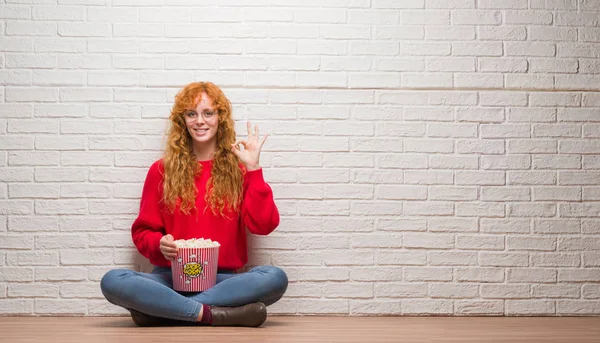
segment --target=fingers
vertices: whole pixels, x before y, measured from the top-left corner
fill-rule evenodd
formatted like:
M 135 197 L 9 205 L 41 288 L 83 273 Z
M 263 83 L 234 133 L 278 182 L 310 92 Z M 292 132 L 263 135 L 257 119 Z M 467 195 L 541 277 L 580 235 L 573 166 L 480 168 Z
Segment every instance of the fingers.
M 234 154 L 239 157 L 241 152 L 240 148 L 239 147 L 240 144 L 246 148 L 247 144 L 248 143 L 244 140 L 238 140 L 233 144 L 232 144 L 231 148 Z
M 166 258 L 170 260 L 176 258 L 177 251 L 177 247 L 175 243 L 174 242 L 173 236 L 169 234 L 168 234 L 164 236 L 163 236 L 160 241 L 160 250 L 161 252 L 165 257 Z
M 268 136 L 268 134 L 264 134 L 266 135 L 260 140 L 259 149 L 263 149 L 262 148 Z
M 161 244 L 160 250 L 165 257 L 165 258 L 170 259 L 175 259 L 177 255 L 177 249 L 175 245 L 175 247 L 171 247 L 170 245 L 165 244 Z
M 253 135 L 252 134 L 251 123 L 249 122 L 247 122 L 247 130 L 248 140 L 250 140 L 251 139 Z

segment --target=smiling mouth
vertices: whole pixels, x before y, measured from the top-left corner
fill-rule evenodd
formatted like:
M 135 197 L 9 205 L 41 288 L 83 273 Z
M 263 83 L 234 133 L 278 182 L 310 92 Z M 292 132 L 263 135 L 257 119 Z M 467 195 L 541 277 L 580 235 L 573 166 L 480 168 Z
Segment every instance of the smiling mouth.
M 192 129 L 197 133 L 202 134 L 208 132 L 208 129 Z

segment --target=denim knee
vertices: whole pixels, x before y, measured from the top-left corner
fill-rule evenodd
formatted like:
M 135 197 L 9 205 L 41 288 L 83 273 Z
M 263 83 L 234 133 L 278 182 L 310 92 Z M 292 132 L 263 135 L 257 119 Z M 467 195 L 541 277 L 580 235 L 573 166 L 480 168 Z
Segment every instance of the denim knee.
M 283 295 L 287 289 L 288 285 L 288 279 L 287 275 L 282 269 L 277 267 L 272 266 L 270 267 L 269 268 L 269 273 L 272 277 L 272 281 L 274 289 L 275 292 L 279 292 Z
M 131 270 L 123 269 L 115 269 L 107 272 L 102 278 L 100 284 L 101 290 L 106 299 L 110 301 L 113 296 L 118 295 L 119 283 L 123 276 L 127 274 Z
M 261 273 L 265 275 L 267 280 L 266 281 L 268 292 L 262 297 L 261 302 L 268 306 L 278 301 L 283 296 L 287 289 L 288 285 L 288 278 L 285 272 L 280 268 L 272 266 L 262 266 L 258 267 Z

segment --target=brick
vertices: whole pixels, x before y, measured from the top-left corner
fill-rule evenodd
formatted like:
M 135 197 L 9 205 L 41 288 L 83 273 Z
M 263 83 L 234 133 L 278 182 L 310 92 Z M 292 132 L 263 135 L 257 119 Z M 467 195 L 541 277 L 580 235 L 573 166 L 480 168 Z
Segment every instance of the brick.
M 450 25 L 450 11 L 440 10 L 412 10 L 402 9 L 401 14 L 400 21 L 402 25 L 445 25 Z
M 494 170 L 505 170 L 526 169 L 530 169 L 530 159 L 528 155 L 520 155 L 498 156 L 490 155 L 488 156 L 481 156 L 481 169 Z
M 553 314 L 556 312 L 555 301 L 535 300 L 506 300 L 505 305 L 505 313 L 508 315 L 546 315 Z
M 384 231 L 426 231 L 426 219 L 414 219 L 379 219 L 377 229 Z
M 419 281 L 452 281 L 452 268 L 448 268 L 440 267 L 436 268 L 430 267 L 404 267 L 404 277 L 406 281 L 416 282 Z
M 504 172 L 494 171 L 456 171 L 455 176 L 456 180 L 455 181 L 457 185 L 501 185 L 505 184 L 505 176 Z
M 454 80 L 454 87 L 463 88 L 504 88 L 504 83 L 503 76 L 500 74 L 496 74 L 488 73 L 482 74 L 456 73 Z
M 481 200 L 486 201 L 526 201 L 531 199 L 530 190 L 529 188 L 519 187 L 481 187 Z
M 600 299 L 600 285 L 583 285 L 582 290 L 582 297 L 585 299 Z
M 502 46 L 502 42 L 456 42 L 452 44 L 452 54 L 456 56 L 502 56 L 503 47 Z
M 451 1 L 437 0 L 427 0 L 425 7 L 428 8 L 436 8 L 459 9 L 466 9 L 475 8 L 475 2 L 471 0 L 455 0 Z M 411 1 L 411 3 L 419 3 L 415 2 Z
M 405 107 L 404 112 L 404 119 L 407 121 L 449 121 L 453 120 L 454 113 L 450 108 L 440 107 Z M 423 136 L 425 133 L 425 124 L 418 124 L 408 127 L 418 127 L 423 129 L 418 131 L 417 131 L 419 136 Z
M 553 23 L 553 19 L 552 12 L 544 11 L 540 11 L 525 10 L 521 11 L 505 11 L 505 23 L 512 25 L 550 25 Z
M 465 235 L 461 236 L 456 236 L 456 248 L 463 250 L 504 250 L 504 237 L 501 237 L 489 235 Z
M 425 70 L 433 72 L 475 72 L 475 59 L 466 57 L 445 57 L 443 58 L 428 58 L 426 61 L 426 65 Z
M 13 215 L 28 215 L 33 213 L 33 204 L 31 200 L 0 200 L 0 215 L 6 215 L 8 214 Z
M 551 217 L 555 216 L 557 211 L 556 204 L 552 203 L 511 203 L 508 208 L 507 215 L 513 217 Z
M 580 287 L 575 285 L 533 285 L 532 290 L 532 296 L 536 298 L 580 298 Z
M 478 165 L 479 165 L 477 156 L 459 155 L 450 156 L 444 155 L 431 155 L 429 158 L 429 164 L 430 168 L 439 169 L 478 169 Z M 439 125 L 441 133 L 441 128 L 446 127 L 445 125 Z M 433 124 L 431 124 L 430 127 L 431 128 Z M 462 127 L 461 125 L 456 127 Z
M 450 298 L 448 299 L 474 298 L 479 295 L 479 289 L 478 285 L 468 284 L 430 284 L 429 289 L 429 293 L 432 298 Z
M 438 233 L 434 234 L 428 233 L 405 233 L 403 240 L 404 247 L 409 248 L 441 249 L 451 249 L 454 245 L 454 236 L 450 234 L 442 234 Z
M 424 171 L 417 170 L 413 171 L 404 171 L 404 182 L 407 184 L 435 185 L 449 185 L 453 183 L 453 177 L 452 172 L 448 171 Z
M 455 314 L 460 315 L 502 315 L 504 312 L 504 302 L 500 300 L 494 301 L 495 300 L 483 301 L 472 301 L 467 300 L 463 301 L 455 301 Z
M 373 8 L 393 8 L 397 9 L 414 8 L 424 8 L 424 0 L 399 0 L 401 1 L 393 0 L 373 0 Z
M 77 314 L 81 315 L 87 313 L 87 305 L 79 300 L 49 299 L 36 299 L 35 302 L 35 313 L 40 314 Z
M 452 301 L 448 300 L 432 300 L 429 299 L 425 300 L 407 300 L 402 302 L 402 314 L 413 314 L 417 315 L 422 314 L 453 314 L 453 308 Z
M 479 70 L 483 72 L 503 72 L 508 73 L 527 72 L 528 68 L 528 63 L 526 59 L 508 58 L 479 58 Z
M 534 187 L 533 200 L 536 201 L 578 201 L 582 199 L 582 192 L 581 188 L 577 187 Z M 585 200 L 585 194 L 584 197 Z
M 509 56 L 555 56 L 557 51 L 556 45 L 554 43 L 536 42 L 506 42 L 506 55 Z
M 514 41 L 526 40 L 526 32 L 525 27 L 503 27 L 483 26 L 479 26 L 479 38 L 484 41 L 489 40 Z
M 600 301 L 582 300 L 558 300 L 556 307 L 556 313 L 561 314 L 583 315 L 596 313 L 597 309 L 600 304 Z
M 551 251 L 556 249 L 556 239 L 548 237 L 535 237 L 520 236 L 516 237 L 507 237 L 507 250 L 520 250 L 543 251 Z
M 595 43 L 565 43 L 559 42 L 557 45 L 557 56 L 562 57 L 575 57 L 594 58 L 598 58 L 600 55 L 600 50 Z
M 8 289 L 8 296 L 11 297 L 28 298 L 32 297 L 39 298 L 57 298 L 59 294 L 59 286 L 54 284 L 44 283 L 35 283 L 33 284 L 9 284 Z
M 600 23 L 596 14 L 592 12 L 588 13 L 584 12 L 576 12 L 558 11 L 555 15 L 555 26 L 598 26 Z M 587 6 L 587 3 L 590 3 L 593 9 L 593 2 L 586 2 L 581 4 L 583 6 Z
M 538 155 L 533 157 L 533 169 L 581 169 L 581 156 L 573 155 L 552 156 L 546 155 Z
M 475 40 L 475 29 L 472 27 L 455 27 L 433 26 L 429 26 L 425 28 L 425 39 L 434 41 L 438 40 L 443 41 L 456 41 Z M 422 37 L 412 38 L 415 39 L 422 39 Z
M 470 216 L 493 217 L 504 217 L 505 213 L 505 205 L 500 203 L 483 203 L 479 202 L 469 203 L 463 202 L 456 205 L 456 215 L 461 217 L 464 216 Z
M 530 285 L 496 285 L 482 284 L 481 287 L 481 297 L 484 299 L 525 299 L 530 298 Z
M 528 29 L 529 39 L 535 41 L 546 41 L 550 40 L 555 41 L 577 41 L 577 28 L 563 28 L 555 27 L 551 28 L 547 27 L 538 27 L 534 26 Z M 552 37 L 552 39 L 549 38 Z
M 399 215 L 402 211 L 402 205 L 396 202 L 378 201 L 356 201 L 351 204 L 350 213 L 354 215 L 363 215 L 367 216 L 378 215 Z
M 353 315 L 359 314 L 363 315 L 384 314 L 396 315 L 401 313 L 401 301 L 389 301 L 357 300 L 350 300 L 350 313 Z
M 555 283 L 557 279 L 557 271 L 552 269 L 542 268 L 530 268 L 513 268 L 507 269 L 507 281 L 511 283 Z
M 350 87 L 388 88 L 399 87 L 400 85 L 400 76 L 401 75 L 389 72 L 383 73 L 376 73 L 372 72 L 370 73 L 360 74 L 356 73 L 352 73 L 348 75 L 348 83 Z
M 507 174 L 507 184 L 512 185 L 551 185 L 556 184 L 556 173 L 553 171 L 508 171 Z
M 502 16 L 501 12 L 497 11 L 464 10 L 456 10 L 452 12 L 452 25 L 500 25 L 502 21 Z
M 50 199 L 59 197 L 59 190 L 58 185 L 38 184 L 11 184 L 8 189 L 10 198 L 29 198 Z
M 444 72 L 436 73 L 435 72 L 429 73 L 411 73 L 407 72 L 402 75 L 401 84 L 402 87 L 424 88 L 435 87 L 450 88 L 452 85 L 452 75 L 449 73 L 442 73 Z
M 543 89 L 550 89 L 554 88 L 554 77 L 550 75 L 530 74 L 508 74 L 506 77 L 506 87 L 511 88 Z
M 289 13 L 290 17 L 292 17 L 292 15 L 295 22 L 304 23 L 329 23 L 336 24 L 340 23 L 363 24 L 376 24 L 364 19 L 364 17 L 370 14 L 374 16 L 378 13 L 387 14 L 382 12 L 376 12 L 374 13 L 370 11 L 360 10 L 353 10 L 349 11 L 347 20 L 346 12 L 345 10 L 337 9 L 323 9 L 319 10 L 309 9 L 299 9 Z M 395 22 L 391 22 L 388 24 L 392 24 Z M 283 17 L 280 14 L 279 17 Z
M 456 270 L 456 281 L 479 282 L 500 282 L 504 281 L 504 269 L 494 268 L 465 267 L 458 267 Z
M 473 187 L 455 187 L 437 186 L 433 186 L 429 188 L 429 199 L 434 200 L 451 200 L 460 201 L 477 200 L 477 188 Z
M 58 265 L 58 253 L 54 252 L 40 252 L 36 251 L 34 252 L 11 252 L 7 253 L 7 261 L 8 265 L 19 266 L 45 266 Z
M 431 266 L 468 266 L 466 265 L 477 266 L 477 253 L 459 252 L 430 252 L 429 255 L 429 262 Z
M 349 314 L 349 305 L 348 300 L 327 300 L 319 299 L 317 300 L 299 300 L 298 303 L 299 309 L 299 313 L 308 313 L 331 314 Z
M 60 292 L 61 298 L 65 299 L 72 298 L 96 298 L 100 299 L 104 298 L 104 297 L 100 289 L 96 283 L 89 284 L 79 283 L 61 283 L 60 288 Z
M 288 287 L 286 291 L 286 297 L 315 297 L 320 298 L 323 292 L 323 285 L 318 283 L 307 283 L 301 282 L 303 283 L 289 283 Z
M 556 78 L 556 87 L 563 89 L 571 89 L 576 90 L 578 89 L 591 90 L 595 89 L 593 85 L 597 83 L 600 79 L 600 75 L 557 75 Z
M 11 299 L 0 299 L 0 313 L 11 315 L 20 314 L 31 314 L 33 311 L 33 300 Z
M 529 265 L 528 254 L 516 253 L 503 253 L 481 252 L 479 258 L 479 262 L 480 266 L 508 267 L 521 267 Z

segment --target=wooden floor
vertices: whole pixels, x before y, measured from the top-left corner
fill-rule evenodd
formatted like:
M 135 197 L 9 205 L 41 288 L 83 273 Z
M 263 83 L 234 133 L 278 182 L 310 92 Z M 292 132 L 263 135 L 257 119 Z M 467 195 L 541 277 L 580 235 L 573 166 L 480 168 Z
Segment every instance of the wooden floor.
M 287 317 L 275 316 L 269 318 L 263 326 L 259 328 L 166 327 L 158 328 L 137 328 L 128 317 L 0 317 L 0 342 L 6 343 L 79 342 L 86 343 L 109 342 L 145 343 L 156 342 L 191 342 L 363 342 L 367 343 L 380 342 L 482 342 L 486 343 L 497 342 L 570 342 L 600 342 L 600 317 L 415 317 Z

